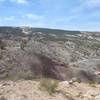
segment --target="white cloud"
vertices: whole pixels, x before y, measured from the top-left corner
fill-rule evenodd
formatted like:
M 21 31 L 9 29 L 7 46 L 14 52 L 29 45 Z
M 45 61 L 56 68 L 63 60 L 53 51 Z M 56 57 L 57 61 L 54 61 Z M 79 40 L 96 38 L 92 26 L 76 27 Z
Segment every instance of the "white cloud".
M 0 2 L 4 2 L 6 0 L 0 0 Z
M 100 0 L 81 0 L 82 5 L 90 7 L 100 6 Z
M 75 15 L 74 15 L 72 16 L 71 16 L 64 18 L 57 19 L 56 22 L 69 22 L 74 19 L 77 19 L 79 17 Z
M 23 26 L 36 27 L 45 27 L 47 25 L 45 23 L 41 22 L 34 22 L 32 23 L 20 23 L 19 26 Z
M 8 21 L 12 21 L 16 19 L 15 16 L 12 16 L 8 17 L 0 18 L 0 21 L 5 21 L 3 20 Z
M 78 31 L 76 30 L 81 31 L 100 31 L 100 27 L 98 26 L 93 26 L 89 27 L 91 26 L 87 26 L 81 25 L 83 26 L 75 25 L 73 26 L 68 26 L 58 27 L 59 29 L 70 30 L 74 30 Z
M 87 8 L 91 9 L 92 8 L 99 7 L 100 5 L 100 0 L 80 0 L 80 5 L 76 6 L 76 7 L 71 9 L 70 12 L 71 14 L 75 14 L 79 15 L 83 13 L 83 12 L 87 10 Z
M 13 16 L 9 16 L 11 17 L 7 17 L 3 19 L 6 20 L 10 21 L 15 20 L 15 17 Z
M 27 0 L 0 0 L 0 2 L 8 1 L 17 3 L 22 4 L 26 4 L 27 2 Z
M 93 7 L 100 6 L 100 0 L 85 0 L 85 3 L 83 0 L 83 4 L 84 6 Z
M 37 20 L 42 19 L 44 17 L 34 14 L 30 14 L 32 13 L 28 14 L 27 14 L 22 17 L 27 18 Z
M 11 0 L 9 1 L 18 3 L 23 4 L 27 3 L 27 0 Z
M 93 4 L 98 4 L 99 3 L 100 5 L 100 0 L 86 0 L 86 2 Z

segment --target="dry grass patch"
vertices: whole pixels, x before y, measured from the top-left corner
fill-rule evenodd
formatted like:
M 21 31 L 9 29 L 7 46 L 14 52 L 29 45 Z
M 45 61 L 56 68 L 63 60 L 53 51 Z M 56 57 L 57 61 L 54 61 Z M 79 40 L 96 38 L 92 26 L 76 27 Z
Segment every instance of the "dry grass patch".
M 47 78 L 43 78 L 45 79 L 41 79 L 40 82 L 40 90 L 47 91 L 50 95 L 58 91 L 56 90 L 59 82 L 58 80 L 49 79 Z

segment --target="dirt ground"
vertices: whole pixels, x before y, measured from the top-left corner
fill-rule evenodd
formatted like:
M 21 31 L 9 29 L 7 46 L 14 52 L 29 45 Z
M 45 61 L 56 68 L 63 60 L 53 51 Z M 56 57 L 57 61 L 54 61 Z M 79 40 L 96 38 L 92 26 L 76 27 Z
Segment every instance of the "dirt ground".
M 19 80 L 21 81 L 15 81 L 17 82 L 11 81 L 0 81 L 0 100 L 100 100 L 100 85 L 90 84 L 80 83 L 76 83 L 70 84 L 66 81 L 61 82 L 58 84 L 57 91 L 60 91 L 51 95 L 46 91 L 42 91 L 39 89 L 40 85 L 39 83 L 41 82 L 37 81 L 32 81 L 26 80 L 28 81 L 23 80 Z

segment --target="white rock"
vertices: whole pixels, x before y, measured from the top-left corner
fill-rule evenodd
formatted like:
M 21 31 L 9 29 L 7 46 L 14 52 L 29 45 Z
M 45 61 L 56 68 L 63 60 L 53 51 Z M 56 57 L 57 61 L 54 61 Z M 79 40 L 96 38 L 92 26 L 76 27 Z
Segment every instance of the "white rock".
M 59 87 L 66 88 L 64 87 L 69 87 L 70 86 L 69 81 L 64 81 L 59 83 Z
M 93 90 L 89 90 L 84 96 L 84 97 L 89 98 L 96 97 L 98 94 L 99 96 L 99 92 Z M 100 100 L 100 99 L 99 98 L 99 100 Z
M 100 75 L 100 72 L 98 70 L 97 72 L 96 70 L 95 75 Z
M 69 85 L 69 81 L 64 81 L 62 82 L 58 83 L 61 85 Z
M 95 100 L 100 100 L 100 95 L 99 95 L 95 97 Z

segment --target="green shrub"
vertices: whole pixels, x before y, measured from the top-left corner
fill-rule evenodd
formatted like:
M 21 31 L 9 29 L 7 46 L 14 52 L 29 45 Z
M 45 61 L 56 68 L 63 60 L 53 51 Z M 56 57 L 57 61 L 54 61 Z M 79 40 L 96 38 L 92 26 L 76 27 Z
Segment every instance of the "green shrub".
M 44 78 L 45 79 L 41 79 L 40 82 L 40 89 L 46 91 L 51 95 L 53 93 L 57 92 L 56 89 L 58 85 L 58 81 L 56 80 L 55 80 Z
M 81 83 L 81 79 L 77 77 L 75 77 L 71 79 L 73 80 L 71 81 Z
M 90 81 L 89 84 L 92 85 L 96 84 L 98 83 L 94 81 Z

